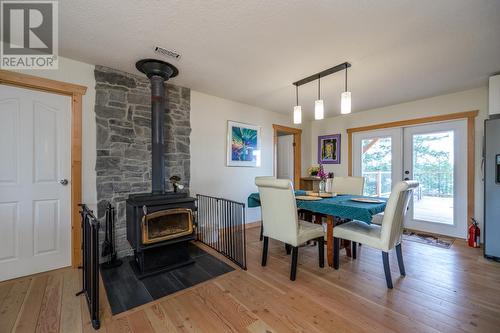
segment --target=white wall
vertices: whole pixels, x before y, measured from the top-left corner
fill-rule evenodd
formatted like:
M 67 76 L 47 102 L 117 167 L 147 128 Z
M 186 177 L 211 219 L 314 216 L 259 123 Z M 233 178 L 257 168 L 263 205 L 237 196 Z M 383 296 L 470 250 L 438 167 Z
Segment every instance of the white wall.
M 249 194 L 257 191 L 253 179 L 258 176 L 268 176 L 273 174 L 273 133 L 272 124 L 289 125 L 291 120 L 289 115 L 272 112 L 259 108 L 208 95 L 191 90 L 191 125 L 192 129 L 191 138 L 191 181 L 190 186 L 192 195 L 203 194 L 225 198 L 246 203 Z M 226 167 L 227 120 L 237 121 L 262 126 L 262 166 L 257 168 L 247 167 Z M 260 221 L 260 208 L 247 208 L 246 222 Z
M 257 190 L 254 184 L 254 177 L 264 175 L 273 175 L 273 138 L 272 123 L 290 126 L 290 115 L 277 113 L 197 92 L 191 90 L 191 124 L 192 128 L 191 141 L 191 189 L 193 194 L 199 193 L 219 196 L 246 203 L 248 194 Z M 475 158 L 476 172 L 475 178 L 476 182 L 475 214 L 482 223 L 483 195 L 480 165 L 482 148 L 483 122 L 487 115 L 487 104 L 488 94 L 487 87 L 420 100 L 316 121 L 304 122 L 301 127 L 303 131 L 302 140 L 302 175 L 311 164 L 317 164 L 317 139 L 319 135 L 342 133 L 342 163 L 338 165 L 326 165 L 325 169 L 339 175 L 347 175 L 347 128 L 456 112 L 479 110 L 480 114 L 476 119 L 476 154 Z M 82 85 L 88 88 L 83 98 L 83 159 L 82 163 L 83 179 L 83 201 L 92 207 L 96 206 L 95 142 L 96 136 L 94 107 L 95 101 L 94 65 L 59 57 L 59 70 L 25 70 L 19 72 Z M 263 145 L 262 166 L 257 168 L 226 167 L 226 134 L 227 120 L 239 121 L 263 126 L 262 141 Z M 260 220 L 260 208 L 247 209 L 247 222 Z
M 191 90 L 191 124 L 192 128 L 191 141 L 191 190 L 193 195 L 197 193 L 218 196 L 246 203 L 247 197 L 250 193 L 258 191 L 254 185 L 254 177 L 262 175 L 273 175 L 273 135 L 272 124 L 290 125 L 289 115 L 272 112 L 263 109 L 204 94 Z M 95 102 L 95 90 L 94 65 L 84 63 L 61 57 L 59 57 L 59 70 L 24 70 L 18 71 L 32 75 L 87 86 L 87 92 L 83 98 L 83 149 L 82 153 L 83 201 L 95 210 L 97 203 L 95 162 L 96 158 L 96 129 L 94 108 Z M 226 167 L 226 134 L 227 120 L 239 121 L 262 126 L 262 166 L 258 168 L 234 167 Z M 260 208 L 247 209 L 247 222 L 255 221 L 260 219 Z M 309 148 L 304 142 L 303 147 Z
M 95 162 L 96 158 L 96 128 L 94 108 L 95 102 L 95 90 L 94 65 L 88 64 L 59 56 L 59 70 L 19 70 L 19 72 L 45 78 L 82 85 L 87 87 L 87 91 L 82 100 L 82 193 L 82 198 L 83 202 L 89 205 L 94 210 L 97 203 Z
M 303 167 L 304 169 L 313 164 L 317 164 L 317 137 L 323 135 L 341 133 L 341 165 L 325 165 L 325 170 L 332 171 L 337 175 L 344 176 L 348 174 L 347 156 L 348 143 L 346 129 L 350 128 L 383 123 L 459 112 L 479 110 L 479 114 L 476 119 L 475 164 L 476 168 L 475 181 L 475 215 L 482 225 L 483 215 L 483 185 L 481 173 L 482 143 L 484 128 L 484 121 L 487 117 L 488 97 L 488 87 L 474 89 L 400 104 L 329 118 L 319 121 L 313 121 L 309 122 L 310 130 L 311 149 L 309 151 L 309 159 Z
M 302 130 L 301 145 L 302 149 L 301 150 L 301 175 L 307 175 L 307 169 L 311 164 L 311 151 L 313 144 L 314 140 L 317 140 L 317 137 L 313 138 L 311 131 L 312 131 L 312 121 L 304 121 L 300 126 Z

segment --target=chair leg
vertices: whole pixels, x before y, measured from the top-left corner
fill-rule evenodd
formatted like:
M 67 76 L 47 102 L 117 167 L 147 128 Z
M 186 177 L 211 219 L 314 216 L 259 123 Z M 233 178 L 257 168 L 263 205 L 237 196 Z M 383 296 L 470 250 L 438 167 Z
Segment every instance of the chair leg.
M 261 222 L 260 233 L 259 240 L 262 241 L 263 239 L 263 222 Z
M 384 252 L 383 250 L 382 254 L 384 269 L 386 280 L 387 288 L 392 289 L 393 289 L 393 287 L 391 273 L 390 269 L 388 252 Z
M 333 263 L 334 269 L 338 269 L 339 267 L 339 261 L 340 243 L 340 239 L 334 237 L 333 242 Z
M 347 258 L 348 257 L 352 257 L 351 248 L 351 241 L 347 240 L 344 240 L 342 241 L 343 245 L 344 249 L 345 248 Z
M 291 245 L 285 243 L 285 248 L 287 256 L 288 255 L 290 255 L 292 247 L 291 246 Z
M 264 236 L 263 239 L 263 243 L 262 260 L 262 266 L 266 266 L 267 260 L 268 248 L 268 244 L 269 238 L 266 236 Z
M 357 257 L 357 243 L 355 242 L 351 242 L 352 246 L 352 259 L 356 259 Z
M 321 237 L 317 239 L 318 247 L 319 265 L 320 269 L 324 267 L 324 237 Z
M 397 245 L 396 246 L 396 251 L 397 257 L 400 273 L 403 277 L 404 276 L 406 275 L 405 270 L 403 258 L 402 253 L 401 243 Z
M 292 260 L 291 267 L 290 280 L 295 281 L 296 277 L 297 266 L 298 256 L 298 247 L 292 247 Z

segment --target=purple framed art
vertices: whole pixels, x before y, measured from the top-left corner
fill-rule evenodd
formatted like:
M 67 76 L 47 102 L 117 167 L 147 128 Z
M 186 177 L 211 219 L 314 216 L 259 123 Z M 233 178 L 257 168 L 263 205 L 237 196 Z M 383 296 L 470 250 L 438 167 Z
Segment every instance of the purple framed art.
M 340 164 L 341 150 L 341 134 L 334 134 L 332 135 L 318 136 L 318 163 L 323 164 Z

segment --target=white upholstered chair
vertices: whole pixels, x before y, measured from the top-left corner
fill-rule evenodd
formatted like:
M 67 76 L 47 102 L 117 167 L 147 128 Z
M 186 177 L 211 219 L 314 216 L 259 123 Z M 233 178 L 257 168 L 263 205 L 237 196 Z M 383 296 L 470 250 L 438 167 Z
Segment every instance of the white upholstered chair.
M 355 249 L 355 243 L 360 243 L 378 249 L 382 251 L 382 255 L 387 287 L 392 289 L 393 287 L 389 263 L 388 252 L 395 246 L 400 273 L 403 277 L 405 273 L 401 247 L 401 239 L 403 228 L 403 224 L 409 201 L 413 190 L 418 187 L 418 182 L 414 181 L 400 181 L 393 188 L 385 209 L 381 225 L 373 224 L 368 224 L 356 220 L 334 227 L 334 268 L 339 269 L 339 261 L 340 239 L 349 240 L 353 242 L 353 249 Z M 353 252 L 353 257 L 355 260 L 355 255 Z
M 363 195 L 364 183 L 364 177 L 340 177 L 336 176 L 327 180 L 326 188 L 326 192 L 333 192 L 339 194 Z
M 364 177 L 336 177 L 327 179 L 325 191 L 342 195 L 363 195 L 364 185 L 365 180 Z M 326 215 L 319 214 L 315 214 L 317 221 L 321 221 L 321 219 Z M 343 223 L 350 220 L 347 219 L 342 219 L 340 223 Z
M 318 241 L 319 261 L 319 266 L 324 268 L 324 231 L 323 226 L 304 221 L 298 220 L 296 201 L 292 184 L 290 180 L 282 179 L 274 179 L 267 177 L 256 177 L 255 182 L 259 190 L 261 205 L 264 239 L 262 257 L 262 266 L 265 266 L 267 262 L 268 242 L 270 238 L 284 242 L 288 255 L 291 249 L 292 257 L 292 261 L 290 279 L 295 281 L 297 267 L 298 251 L 299 245 L 313 239 Z
M 262 241 L 263 241 L 263 222 L 261 221 L 260 231 L 259 240 Z M 266 179 L 278 179 L 274 176 L 260 176 L 258 177 L 255 178 Z
M 372 218 L 371 223 L 373 224 L 382 225 L 383 220 L 384 216 L 384 213 L 378 213 L 380 214 L 373 215 Z

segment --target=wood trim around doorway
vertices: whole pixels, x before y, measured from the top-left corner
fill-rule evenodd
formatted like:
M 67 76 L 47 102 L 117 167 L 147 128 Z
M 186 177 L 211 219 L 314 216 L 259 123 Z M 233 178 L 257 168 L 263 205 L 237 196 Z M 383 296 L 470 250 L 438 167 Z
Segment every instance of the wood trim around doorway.
M 475 118 L 479 113 L 478 109 L 473 111 L 461 112 L 435 116 L 385 123 L 347 129 L 348 139 L 348 175 L 352 177 L 353 160 L 352 151 L 352 134 L 358 132 L 368 131 L 389 128 L 410 126 L 429 123 L 455 120 L 460 119 L 467 119 L 467 220 L 468 226 L 471 222 L 471 218 L 474 217 L 475 209 L 474 205 L 475 191 Z
M 302 129 L 295 128 L 274 124 L 273 125 L 273 173 L 276 177 L 277 173 L 277 144 L 278 132 L 292 134 L 294 138 L 293 144 L 294 146 L 294 184 L 296 189 L 300 189 L 301 167 L 301 139 Z
M 79 85 L 48 79 L 20 73 L 3 70 L 0 70 L 0 84 L 2 84 L 70 96 L 72 100 L 71 135 L 71 230 L 72 266 L 77 267 L 81 265 L 81 231 L 79 209 L 78 205 L 82 200 L 82 96 L 86 93 L 87 87 Z

